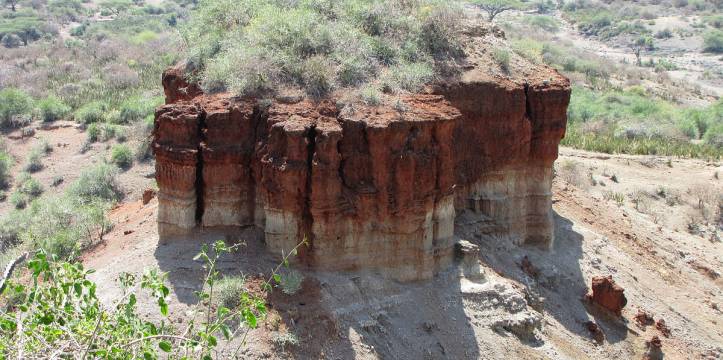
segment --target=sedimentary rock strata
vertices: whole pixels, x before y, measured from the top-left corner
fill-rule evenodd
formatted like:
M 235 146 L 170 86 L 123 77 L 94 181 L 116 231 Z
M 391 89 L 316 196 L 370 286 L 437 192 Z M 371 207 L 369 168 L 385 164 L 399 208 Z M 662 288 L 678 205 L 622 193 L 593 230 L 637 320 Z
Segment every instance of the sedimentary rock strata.
M 426 93 L 400 97 L 401 106 L 350 105 L 340 109 L 333 100 L 314 102 L 309 100 L 284 98 L 269 101 L 234 97 L 227 94 L 205 95 L 178 78 L 176 71 L 165 72 L 167 104 L 157 110 L 154 137 L 159 195 L 159 229 L 162 237 L 185 232 L 197 227 L 257 227 L 263 230 L 268 248 L 274 252 L 288 251 L 306 237 L 311 245 L 302 252 L 301 260 L 312 267 L 327 270 L 379 269 L 400 279 L 426 279 L 453 260 L 455 216 L 462 211 L 473 213 L 490 236 L 504 236 L 517 243 L 549 246 L 553 239 L 551 196 L 552 165 L 566 125 L 566 110 L 570 92 L 568 81 L 549 68 L 522 79 L 505 79 L 471 71 L 457 81 L 429 89 Z

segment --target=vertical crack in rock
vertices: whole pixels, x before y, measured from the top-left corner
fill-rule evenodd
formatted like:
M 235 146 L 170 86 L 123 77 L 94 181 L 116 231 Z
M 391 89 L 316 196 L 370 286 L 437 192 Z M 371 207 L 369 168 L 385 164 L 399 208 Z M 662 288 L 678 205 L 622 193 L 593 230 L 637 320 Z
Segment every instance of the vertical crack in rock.
M 453 258 L 455 219 L 479 226 L 478 234 L 506 237 L 519 244 L 552 244 L 551 172 L 560 139 L 564 134 L 570 84 L 564 78 L 513 82 L 481 79 L 456 85 L 439 94 L 416 94 L 404 98 L 411 107 L 401 119 L 398 110 L 388 106 L 360 106 L 356 111 L 339 113 L 330 102 L 316 103 L 309 101 L 271 103 L 234 97 L 227 94 L 208 95 L 163 106 L 157 113 L 154 137 L 159 183 L 159 235 L 161 226 L 188 232 L 212 214 L 229 222 L 209 221 L 210 226 L 233 224 L 259 227 L 269 250 L 275 252 L 288 251 L 305 237 L 310 246 L 300 248 L 299 260 L 312 267 L 329 271 L 366 269 L 379 270 L 399 280 L 425 279 L 445 268 Z M 239 187 L 242 193 L 236 202 L 229 198 Z
M 529 83 L 525 81 L 524 86 L 525 106 L 525 116 L 528 121 L 532 122 L 532 106 L 530 102 L 529 89 Z
M 266 121 L 268 114 L 261 104 L 256 103 L 254 106 L 252 116 L 251 118 L 252 124 L 251 128 L 253 132 L 252 136 L 253 142 L 250 147 L 251 152 L 246 160 L 248 162 L 244 165 L 248 168 L 249 172 L 248 176 L 250 180 L 249 183 L 250 187 L 248 190 L 248 200 L 246 205 L 250 216 L 251 223 L 255 225 L 258 214 L 256 214 L 257 190 L 258 187 L 256 170 L 254 163 L 258 145 L 261 140 L 259 127 Z
M 307 142 L 307 157 L 306 161 L 307 171 L 305 182 L 304 197 L 304 203 L 302 209 L 302 231 L 301 236 L 306 239 L 308 246 L 306 246 L 306 250 L 310 252 L 313 251 L 314 238 L 312 230 L 314 221 L 312 212 L 311 211 L 312 204 L 311 204 L 313 181 L 313 164 L 316 151 L 316 141 L 317 133 L 316 124 L 312 124 L 306 132 Z M 311 259 L 311 257 L 306 258 Z
M 206 114 L 205 110 L 201 109 L 201 110 L 198 116 L 198 125 L 197 127 L 199 143 L 197 149 L 196 178 L 195 184 L 197 200 L 196 205 L 196 212 L 195 216 L 197 224 L 201 224 L 204 212 L 204 192 L 203 169 L 203 148 L 202 144 L 206 142 L 205 136 L 206 122 L 205 124 Z

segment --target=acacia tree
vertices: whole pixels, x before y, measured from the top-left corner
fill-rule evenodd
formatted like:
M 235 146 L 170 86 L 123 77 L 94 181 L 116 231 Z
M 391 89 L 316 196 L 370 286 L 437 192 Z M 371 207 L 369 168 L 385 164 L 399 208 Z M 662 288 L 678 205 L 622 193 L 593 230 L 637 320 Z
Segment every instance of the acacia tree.
M 654 42 L 651 36 L 642 35 L 632 41 L 629 45 L 631 49 L 636 57 L 636 61 L 638 66 L 642 66 L 642 62 L 641 55 L 642 52 L 648 50 L 654 50 Z
M 488 13 L 488 20 L 493 21 L 496 16 L 503 12 L 516 9 L 520 9 L 524 6 L 520 1 L 516 0 L 476 0 L 472 2 L 477 6 L 483 10 Z

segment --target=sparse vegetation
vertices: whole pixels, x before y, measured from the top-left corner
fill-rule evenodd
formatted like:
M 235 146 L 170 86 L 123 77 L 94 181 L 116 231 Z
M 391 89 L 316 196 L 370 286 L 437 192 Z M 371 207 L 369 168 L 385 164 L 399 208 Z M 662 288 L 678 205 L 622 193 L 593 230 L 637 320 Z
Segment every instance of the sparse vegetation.
M 278 332 L 274 334 L 272 340 L 273 344 L 283 353 L 289 348 L 299 345 L 298 337 L 293 333 L 287 332 L 280 333 Z
M 609 200 L 615 201 L 615 202 L 618 206 L 622 206 L 624 204 L 625 200 L 625 195 L 621 193 L 612 191 L 604 191 L 603 194 L 603 198 L 606 200 L 611 201 Z
M 218 281 L 217 285 L 218 303 L 230 309 L 234 309 L 241 303 L 243 294 L 245 293 L 245 278 L 241 276 L 226 276 Z
M 442 61 L 456 56 L 459 51 L 455 34 L 462 12 L 456 1 L 444 2 L 425 0 L 411 3 L 397 2 L 363 2 L 352 0 L 329 2 L 300 1 L 283 7 L 272 2 L 248 0 L 241 3 L 226 0 L 201 3 L 196 15 L 183 32 L 184 41 L 189 47 L 189 68 L 201 70 L 198 79 L 205 90 L 210 92 L 228 90 L 237 94 L 261 94 L 275 91 L 281 86 L 302 87 L 312 98 L 324 97 L 336 89 L 345 87 L 364 88 L 364 84 L 384 83 L 384 87 L 392 91 L 413 91 L 433 79 L 435 60 Z
M 203 261 L 208 272 L 201 290 L 197 292 L 199 303 L 191 307 L 187 331 L 164 325 L 169 313 L 167 298 L 170 292 L 165 283 L 167 275 L 157 270 L 147 270 L 140 276 L 128 273 L 121 274 L 118 279 L 124 295 L 112 305 L 105 308 L 96 296 L 96 284 L 89 279 L 90 270 L 85 270 L 80 263 L 62 261 L 44 249 L 37 251 L 29 261 L 25 272 L 26 280 L 19 276 L 12 280 L 4 297 L 16 299 L 17 305 L 8 311 L 9 316 L 3 317 L 0 329 L 0 348 L 5 354 L 35 356 L 60 348 L 73 353 L 86 354 L 92 357 L 104 357 L 111 353 L 118 358 L 132 358 L 135 353 L 142 352 L 153 358 L 168 356 L 175 358 L 190 355 L 194 358 L 210 358 L 213 352 L 237 353 L 243 344 L 235 349 L 229 347 L 229 342 L 220 346 L 217 336 L 229 340 L 243 334 L 243 329 L 255 329 L 268 312 L 263 298 L 244 291 L 240 295 L 240 305 L 233 309 L 215 305 L 220 275 L 217 265 L 220 255 L 236 250 L 219 240 L 210 246 L 203 245 L 201 251 L 195 258 Z M 140 295 L 139 289 L 147 293 L 164 319 L 159 324 L 147 319 L 138 313 L 136 304 Z M 278 282 L 278 270 L 289 261 L 290 253 L 262 285 L 263 291 L 271 291 Z M 299 343 L 290 338 L 283 340 L 282 346 L 291 346 Z
M 36 148 L 30 151 L 27 158 L 25 163 L 24 170 L 30 173 L 34 173 L 43 169 L 42 158 L 44 154 L 41 150 Z
M 133 155 L 131 149 L 127 145 L 123 144 L 113 146 L 111 150 L 111 162 L 117 166 L 122 169 L 127 169 L 131 167 L 133 163 Z
M 100 164 L 83 172 L 79 178 L 70 186 L 69 191 L 70 195 L 78 199 L 83 203 L 91 203 L 97 200 L 101 200 L 107 202 L 115 202 L 122 198 L 123 193 L 116 178 L 118 174 L 118 169 L 111 165 L 107 164 Z
M 493 21 L 495 17 L 504 12 L 516 9 L 520 9 L 523 7 L 523 3 L 521 1 L 513 0 L 472 0 L 471 2 L 486 12 L 487 12 L 489 21 Z
M 5 189 L 9 186 L 11 176 L 10 171 L 13 161 L 12 157 L 8 154 L 4 147 L 4 144 L 0 142 L 0 189 Z
M 493 54 L 493 58 L 504 72 L 508 72 L 509 70 L 510 55 L 508 51 L 507 50 L 498 48 L 499 49 L 494 49 Z
M 704 34 L 704 50 L 709 52 L 716 53 L 723 53 L 723 31 L 719 30 L 712 30 Z
M 680 108 L 666 101 L 652 98 L 646 95 L 644 90 L 633 88 L 623 91 L 598 92 L 575 87 L 568 111 L 569 129 L 562 143 L 565 145 L 598 152 L 714 158 L 720 158 L 723 152 L 719 142 L 723 128 L 723 102 L 718 102 L 706 108 Z M 703 144 L 695 144 L 690 141 L 703 138 Z

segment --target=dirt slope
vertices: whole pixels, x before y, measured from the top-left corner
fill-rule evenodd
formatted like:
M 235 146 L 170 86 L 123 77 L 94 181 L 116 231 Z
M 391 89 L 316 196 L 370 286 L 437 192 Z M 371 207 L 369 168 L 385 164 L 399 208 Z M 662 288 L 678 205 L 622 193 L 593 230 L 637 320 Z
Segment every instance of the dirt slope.
M 307 272 L 302 291 L 292 297 L 275 292 L 270 298 L 274 316 L 251 335 L 249 346 L 240 353 L 247 358 L 471 359 L 534 358 L 567 359 L 643 358 L 646 342 L 656 335 L 660 337 L 666 359 L 714 358 L 723 357 L 722 294 L 723 244 L 707 235 L 690 235 L 680 214 L 696 215 L 697 201 L 685 191 L 703 185 L 720 195 L 721 183 L 713 176 L 721 167 L 698 160 L 673 160 L 670 168 L 665 159 L 631 156 L 606 156 L 563 148 L 553 188 L 556 232 L 552 251 L 509 245 L 507 241 L 484 236 L 481 224 L 466 223 L 464 213 L 457 218 L 456 235 L 480 245 L 485 279 L 461 279 L 453 269 L 429 281 L 403 284 L 368 273 L 314 274 Z M 200 263 L 191 260 L 201 241 L 216 240 L 216 234 L 200 232 L 192 238 L 159 245 L 155 221 L 157 201 L 144 206 L 139 202 L 124 203 L 110 214 L 116 225 L 105 243 L 85 254 L 85 265 L 99 270 L 95 275 L 104 298 L 109 301 L 119 293 L 114 280 L 123 271 L 138 273 L 151 266 L 168 272 L 172 291 L 171 321 L 182 324 L 185 309 L 196 301 L 192 292 L 201 285 Z M 241 253 L 223 259 L 221 267 L 225 274 L 245 273 L 251 283 L 274 265 L 252 233 L 240 233 L 225 240 L 247 242 Z M 614 319 L 582 301 L 592 276 L 609 274 L 624 287 L 628 302 L 621 319 Z M 681 201 L 670 207 L 663 199 L 652 199 L 647 207 L 663 214 L 656 217 L 636 210 L 627 193 L 661 186 L 680 191 Z M 639 308 L 666 322 L 672 333 L 667 338 L 654 326 L 638 327 L 634 318 Z M 285 332 L 295 332 L 303 345 L 282 350 L 273 346 L 273 340 Z M 585 323 L 594 320 L 606 335 L 603 344 L 594 343 Z M 623 193 L 623 204 L 602 198 L 606 191 Z M 525 273 L 520 265 L 526 255 L 532 264 Z M 575 163 L 578 178 L 570 174 L 571 162 Z M 143 310 L 153 317 L 157 311 L 150 306 Z M 542 297 L 541 313 L 532 308 Z M 593 187 L 588 172 L 598 181 Z M 614 173 L 619 183 L 609 180 Z

